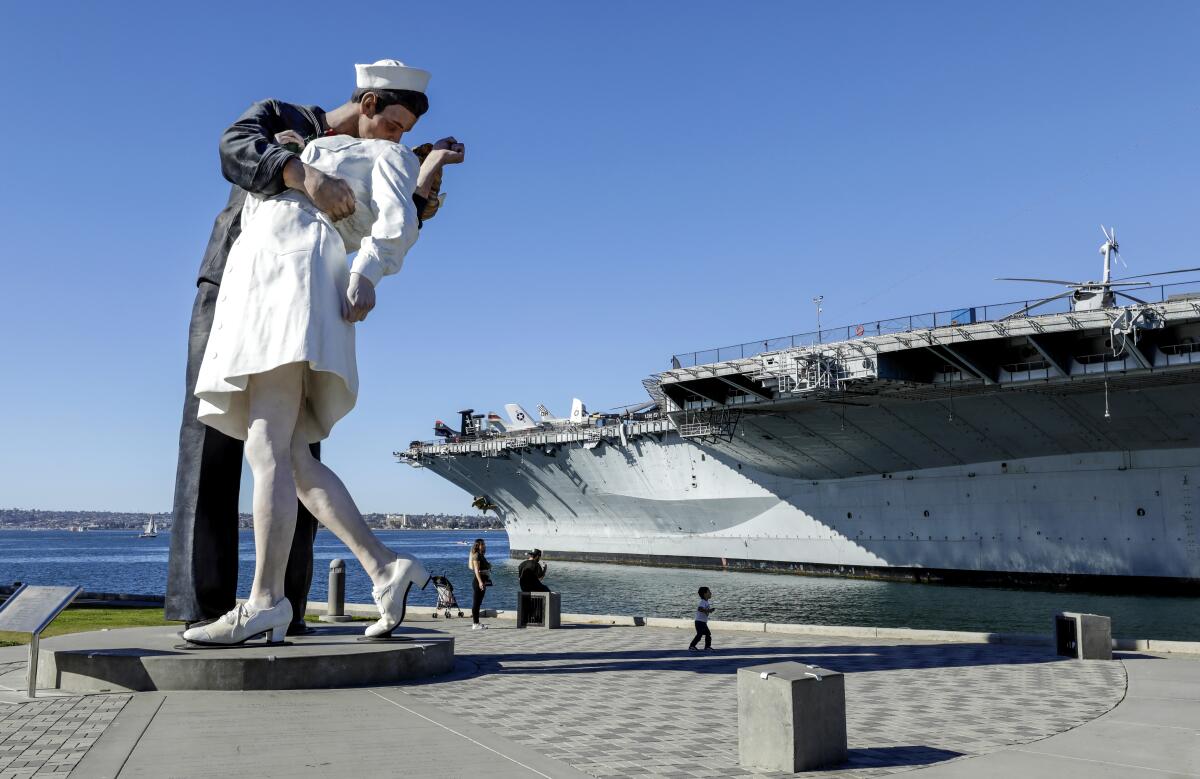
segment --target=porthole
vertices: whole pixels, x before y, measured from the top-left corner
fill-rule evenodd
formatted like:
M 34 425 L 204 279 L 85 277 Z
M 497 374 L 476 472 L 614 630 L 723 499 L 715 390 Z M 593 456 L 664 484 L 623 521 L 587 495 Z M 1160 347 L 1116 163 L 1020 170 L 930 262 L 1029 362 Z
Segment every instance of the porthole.
M 926 509 L 923 513 L 923 516 L 927 518 L 928 517 L 930 516 L 930 512 L 927 510 Z
M 1137 516 L 1141 517 L 1146 515 L 1146 513 L 1144 508 L 1139 507 L 1136 512 Z

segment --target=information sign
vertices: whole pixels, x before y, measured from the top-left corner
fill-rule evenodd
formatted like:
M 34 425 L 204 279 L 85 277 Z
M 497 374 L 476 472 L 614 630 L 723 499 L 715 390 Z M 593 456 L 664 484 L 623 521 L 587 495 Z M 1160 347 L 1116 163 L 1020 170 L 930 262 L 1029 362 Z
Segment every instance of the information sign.
M 38 633 L 73 600 L 81 588 L 61 586 L 33 586 L 27 585 L 18 589 L 0 608 L 0 631 L 8 631 L 28 633 Z
M 31 634 L 28 670 L 28 691 L 30 698 L 35 697 L 39 638 L 41 633 L 75 598 L 81 591 L 82 587 L 23 585 L 0 606 L 0 631 L 22 632 Z

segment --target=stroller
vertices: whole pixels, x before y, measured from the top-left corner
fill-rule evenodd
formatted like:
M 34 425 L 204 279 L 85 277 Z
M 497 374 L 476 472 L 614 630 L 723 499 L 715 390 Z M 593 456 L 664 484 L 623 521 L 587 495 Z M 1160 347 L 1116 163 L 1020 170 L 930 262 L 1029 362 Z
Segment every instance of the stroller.
M 446 576 L 436 575 L 430 578 L 436 588 L 438 597 L 436 606 L 432 616 L 437 619 L 439 610 L 444 610 L 445 619 L 451 618 L 451 609 L 457 610 L 457 617 L 465 616 L 454 595 L 454 587 Z

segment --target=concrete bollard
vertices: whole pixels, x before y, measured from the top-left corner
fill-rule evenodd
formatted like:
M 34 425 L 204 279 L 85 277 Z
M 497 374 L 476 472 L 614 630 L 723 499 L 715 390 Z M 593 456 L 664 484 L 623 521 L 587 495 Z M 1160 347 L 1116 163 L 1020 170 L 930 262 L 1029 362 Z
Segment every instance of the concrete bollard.
M 559 592 L 522 592 L 518 594 L 517 617 L 517 628 L 525 628 L 530 626 L 557 629 L 561 627 L 561 597 Z
M 1055 615 L 1055 642 L 1057 654 L 1078 659 L 1091 659 L 1112 660 L 1111 618 L 1105 616 L 1081 613 L 1065 612 Z
M 348 622 L 354 618 L 345 614 L 345 561 L 339 558 L 334 558 L 330 563 L 329 572 L 327 610 L 325 615 L 320 616 L 320 620 L 324 622 Z
M 844 677 L 841 673 L 794 662 L 783 662 L 738 669 L 738 712 L 739 760 L 743 767 L 790 773 L 835 765 L 848 759 Z

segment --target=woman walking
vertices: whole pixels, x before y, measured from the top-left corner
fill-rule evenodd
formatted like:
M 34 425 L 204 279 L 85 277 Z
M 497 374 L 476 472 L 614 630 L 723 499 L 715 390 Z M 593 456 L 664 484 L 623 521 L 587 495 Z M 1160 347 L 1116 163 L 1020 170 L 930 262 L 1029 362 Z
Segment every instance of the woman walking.
M 480 609 L 487 587 L 491 586 L 490 570 L 491 566 L 486 557 L 486 544 L 483 538 L 477 538 L 472 547 L 469 559 L 469 567 L 473 574 L 472 585 L 472 618 L 473 622 L 472 630 L 486 629 L 488 627 L 480 623 Z

